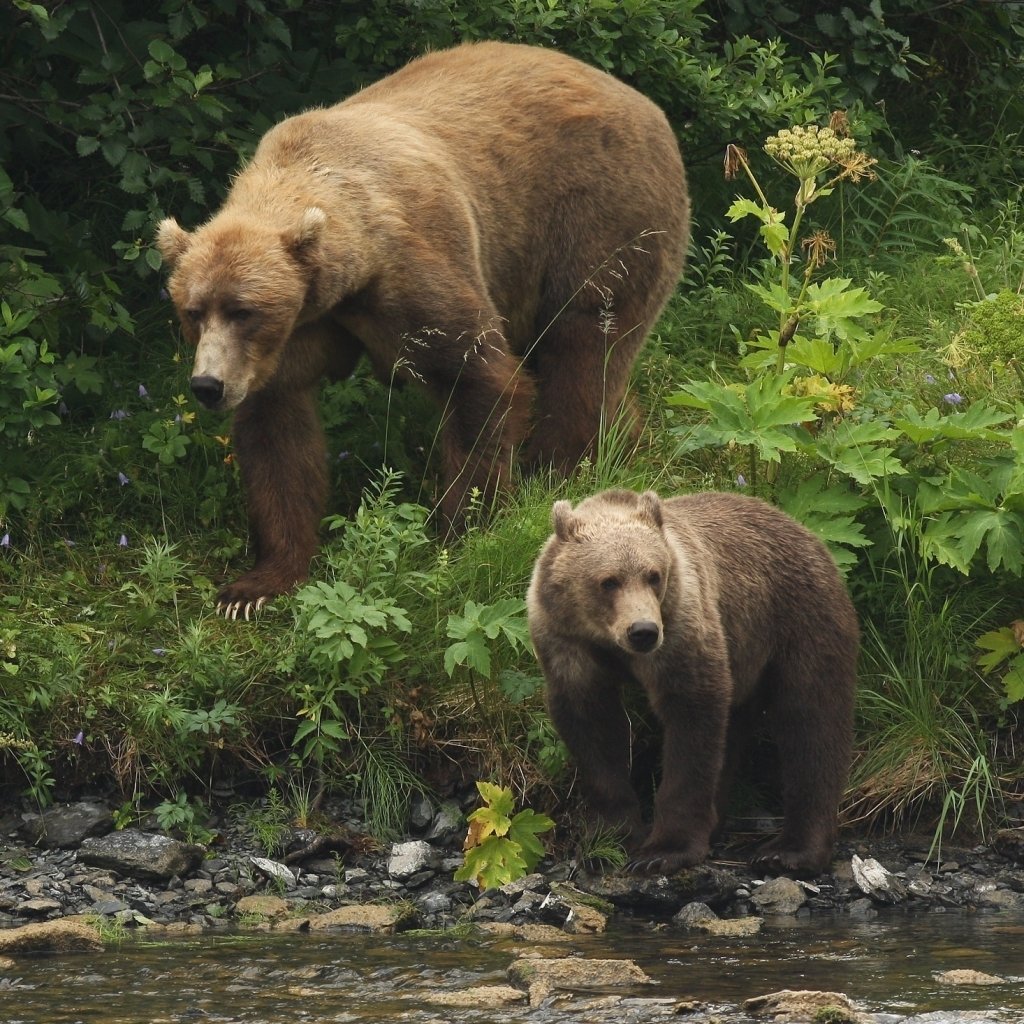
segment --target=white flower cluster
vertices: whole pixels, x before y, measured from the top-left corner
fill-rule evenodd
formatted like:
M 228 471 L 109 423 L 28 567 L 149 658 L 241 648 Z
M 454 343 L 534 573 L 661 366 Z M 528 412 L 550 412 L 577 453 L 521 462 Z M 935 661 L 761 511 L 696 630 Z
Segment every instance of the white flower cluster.
M 812 177 L 833 164 L 841 163 L 852 157 L 856 150 L 856 141 L 851 138 L 838 136 L 832 128 L 807 125 L 783 129 L 766 140 L 764 147 L 767 154 L 802 178 Z

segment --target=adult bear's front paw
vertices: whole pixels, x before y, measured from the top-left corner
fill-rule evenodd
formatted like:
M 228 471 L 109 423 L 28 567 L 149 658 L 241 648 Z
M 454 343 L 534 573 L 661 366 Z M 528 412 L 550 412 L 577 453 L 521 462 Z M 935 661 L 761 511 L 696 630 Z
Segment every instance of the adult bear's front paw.
M 243 618 L 247 621 L 259 613 L 269 600 L 291 588 L 276 585 L 262 574 L 248 573 L 235 582 L 227 585 L 220 590 L 215 600 L 215 609 L 217 614 L 233 620 Z
M 669 875 L 704 862 L 710 851 L 706 846 L 702 848 L 695 845 L 677 849 L 641 848 L 627 866 L 627 871 L 636 874 L 656 874 Z

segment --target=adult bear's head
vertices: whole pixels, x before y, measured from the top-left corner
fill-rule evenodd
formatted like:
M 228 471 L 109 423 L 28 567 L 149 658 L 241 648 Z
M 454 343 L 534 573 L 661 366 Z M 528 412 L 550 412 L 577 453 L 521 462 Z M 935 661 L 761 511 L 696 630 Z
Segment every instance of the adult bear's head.
M 316 273 L 314 267 L 327 217 L 318 207 L 306 208 L 294 226 L 284 231 L 256 220 L 251 213 L 226 210 L 192 233 L 185 230 L 171 217 L 160 222 L 155 243 L 171 272 L 168 287 L 186 337 L 196 348 L 190 389 L 204 406 L 218 410 L 230 409 L 267 384 L 274 375 L 286 343 L 300 319 Z

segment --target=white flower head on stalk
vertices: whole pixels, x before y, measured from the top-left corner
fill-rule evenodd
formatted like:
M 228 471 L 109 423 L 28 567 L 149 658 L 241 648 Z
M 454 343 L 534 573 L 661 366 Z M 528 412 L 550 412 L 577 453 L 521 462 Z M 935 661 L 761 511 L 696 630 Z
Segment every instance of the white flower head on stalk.
M 797 198 L 798 203 L 805 205 L 813 199 L 818 191 L 817 180 L 819 175 L 833 168 L 839 170 L 827 187 L 847 177 L 854 181 L 871 174 L 870 167 L 875 161 L 857 150 L 856 140 L 832 127 L 821 127 L 812 124 L 783 129 L 766 140 L 764 147 L 766 153 L 785 170 L 799 179 L 801 183 Z

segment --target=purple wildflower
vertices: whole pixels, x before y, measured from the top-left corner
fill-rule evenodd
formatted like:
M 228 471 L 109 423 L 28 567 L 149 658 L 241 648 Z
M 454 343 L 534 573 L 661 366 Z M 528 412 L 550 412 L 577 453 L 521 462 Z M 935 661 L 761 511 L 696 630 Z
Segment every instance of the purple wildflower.
M 152 654 L 159 656 L 163 656 L 167 654 L 167 650 L 161 647 L 157 647 L 152 649 Z
M 128 540 L 126 534 L 121 534 L 118 543 L 119 547 L 126 548 L 128 547 Z
M 924 378 L 925 382 L 930 385 L 935 384 L 936 381 L 934 376 L 930 373 L 925 373 Z
M 123 472 L 119 471 L 118 474 L 118 480 L 121 486 L 125 486 L 131 482 L 130 478 Z
M 951 392 L 943 396 L 943 401 L 948 404 L 956 406 L 960 405 L 963 401 L 963 396 L 955 392 Z
M 130 414 L 125 409 L 116 409 L 111 412 L 109 419 L 119 421 L 128 418 Z
M 84 741 L 84 733 L 81 729 L 72 740 L 71 742 L 77 745 L 82 746 Z
M 149 397 L 148 392 L 145 386 L 140 383 L 138 387 L 138 394 L 140 398 L 145 398 Z
M 743 488 L 747 486 L 747 481 L 744 475 L 741 473 L 736 476 L 736 487 Z
M 11 543 L 9 531 L 0 538 L 0 548 L 9 548 Z

